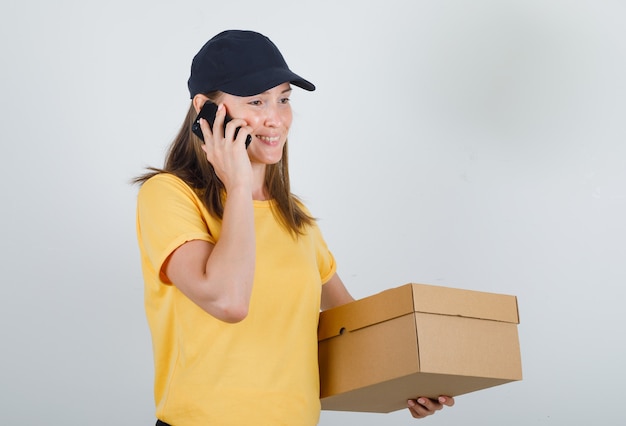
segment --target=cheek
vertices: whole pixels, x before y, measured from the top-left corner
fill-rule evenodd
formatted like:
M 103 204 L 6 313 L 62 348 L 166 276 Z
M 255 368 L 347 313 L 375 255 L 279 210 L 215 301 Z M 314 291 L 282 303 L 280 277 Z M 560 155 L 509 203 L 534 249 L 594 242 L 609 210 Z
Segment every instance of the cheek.
M 255 129 L 259 128 L 260 127 L 262 123 L 262 119 L 260 117 L 251 114 L 245 117 L 242 117 L 246 122 L 248 125 Z
M 284 125 L 288 130 L 292 124 L 293 116 L 291 109 L 290 109 L 284 113 L 282 121 Z

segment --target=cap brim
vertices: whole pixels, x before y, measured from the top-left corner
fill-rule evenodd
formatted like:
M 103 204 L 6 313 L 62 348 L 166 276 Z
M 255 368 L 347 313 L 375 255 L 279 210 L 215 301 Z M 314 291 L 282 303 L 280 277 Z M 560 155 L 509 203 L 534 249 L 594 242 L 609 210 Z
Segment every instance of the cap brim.
M 219 89 L 220 90 L 235 96 L 253 96 L 264 92 L 283 83 L 287 82 L 308 91 L 313 91 L 316 89 L 314 84 L 309 81 L 290 71 L 283 68 L 274 68 L 276 69 L 265 70 L 245 76 L 237 78 L 230 82 L 223 83 Z

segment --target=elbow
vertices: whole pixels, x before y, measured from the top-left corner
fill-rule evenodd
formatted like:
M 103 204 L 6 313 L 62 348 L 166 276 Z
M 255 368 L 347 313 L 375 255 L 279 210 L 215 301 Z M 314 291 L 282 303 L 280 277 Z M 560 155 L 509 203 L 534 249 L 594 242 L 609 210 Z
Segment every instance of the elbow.
M 197 294 L 198 305 L 209 314 L 219 320 L 228 323 L 237 323 L 242 321 L 248 316 L 251 296 L 251 289 L 241 288 L 234 283 L 228 282 L 227 285 L 217 285 L 213 284 L 206 287 L 214 291 L 207 291 Z M 219 289 L 219 291 L 214 290 Z
M 225 307 L 220 310 L 219 314 L 215 316 L 220 320 L 224 322 L 233 324 L 238 323 L 242 321 L 247 317 L 249 311 L 249 307 L 246 303 L 241 303 Z
M 213 300 L 204 310 L 219 320 L 228 323 L 238 323 L 244 320 L 248 316 L 249 310 L 250 299 L 249 295 L 237 294 L 239 295 L 230 295 L 217 300 Z
M 235 303 L 216 303 L 212 301 L 208 303 L 196 303 L 200 308 L 213 317 L 223 322 L 234 324 L 242 321 L 247 317 L 249 309 L 248 304 L 243 302 Z

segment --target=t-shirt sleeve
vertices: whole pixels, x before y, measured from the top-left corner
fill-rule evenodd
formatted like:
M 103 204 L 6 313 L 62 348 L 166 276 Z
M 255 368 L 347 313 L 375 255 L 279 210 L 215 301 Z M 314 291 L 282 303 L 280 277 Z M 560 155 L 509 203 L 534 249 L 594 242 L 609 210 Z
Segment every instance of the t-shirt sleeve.
M 328 247 L 318 226 L 314 224 L 312 233 L 315 243 L 317 260 L 321 281 L 323 284 L 329 281 L 335 273 L 337 268 L 334 256 Z
M 337 267 L 334 256 L 329 249 L 320 229 L 317 223 L 314 223 L 311 227 L 310 234 L 315 248 L 318 268 L 322 285 L 329 281 L 336 272 Z M 305 213 L 311 216 L 311 212 L 305 204 L 298 200 L 299 205 Z
M 164 263 L 174 250 L 187 241 L 196 240 L 203 240 L 214 244 L 215 240 L 210 233 L 206 223 L 203 218 L 201 202 L 192 189 L 181 180 L 171 175 L 162 174 L 155 176 L 144 183 L 139 191 L 137 199 L 137 229 L 139 242 L 143 247 L 143 252 L 148 259 L 155 271 L 159 271 L 160 279 L 164 282 L 169 282 L 163 271 Z

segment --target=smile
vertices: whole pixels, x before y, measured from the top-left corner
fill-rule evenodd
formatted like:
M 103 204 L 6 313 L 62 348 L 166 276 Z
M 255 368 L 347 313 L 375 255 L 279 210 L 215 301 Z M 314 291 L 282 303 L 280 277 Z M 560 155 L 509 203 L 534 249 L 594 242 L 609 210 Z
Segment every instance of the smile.
M 278 136 L 271 136 L 273 137 L 265 136 L 256 136 L 263 141 L 270 143 L 274 143 L 279 141 L 280 137 Z

